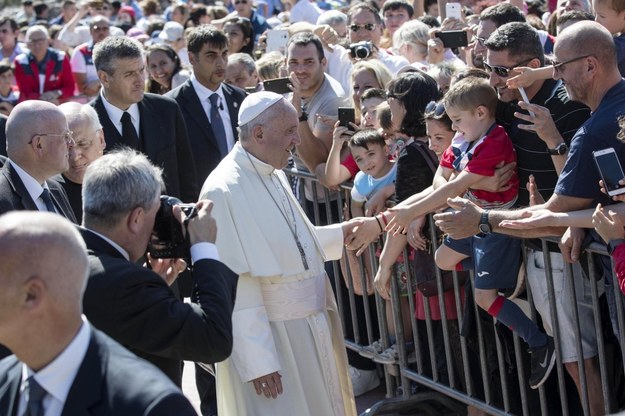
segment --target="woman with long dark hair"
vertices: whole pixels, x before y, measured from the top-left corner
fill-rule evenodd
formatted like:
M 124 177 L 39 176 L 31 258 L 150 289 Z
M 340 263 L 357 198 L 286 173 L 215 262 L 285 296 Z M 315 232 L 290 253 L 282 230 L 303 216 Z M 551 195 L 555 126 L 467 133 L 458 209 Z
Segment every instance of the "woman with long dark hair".
M 228 39 L 228 54 L 231 55 L 235 53 L 246 53 L 254 58 L 254 33 L 253 28 L 249 19 L 240 17 L 236 17 L 226 20 L 224 23 L 223 29 Z
M 146 53 L 147 67 L 149 75 L 147 83 L 147 91 L 151 93 L 164 94 L 185 82 L 189 77 L 189 73 L 183 69 L 179 58 L 174 49 L 167 45 L 163 44 L 150 45 Z

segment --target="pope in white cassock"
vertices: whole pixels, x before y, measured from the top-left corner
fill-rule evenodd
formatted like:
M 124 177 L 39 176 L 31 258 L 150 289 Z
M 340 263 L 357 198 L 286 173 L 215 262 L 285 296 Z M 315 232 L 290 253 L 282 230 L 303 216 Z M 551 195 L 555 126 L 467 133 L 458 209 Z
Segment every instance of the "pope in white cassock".
M 243 102 L 239 112 L 240 140 L 205 181 L 200 197 L 214 201 L 213 215 L 218 223 L 217 246 L 221 261 L 239 275 L 236 303 L 233 314 L 233 351 L 231 357 L 216 365 L 218 414 L 240 416 L 294 416 L 356 415 L 356 409 L 348 369 L 343 334 L 334 295 L 324 268 L 324 261 L 341 258 L 344 236 L 360 223 L 354 221 L 322 227 L 312 226 L 294 197 L 282 168 L 286 166 L 290 154 L 300 142 L 298 131 L 298 118 L 295 108 L 280 95 L 268 91 L 250 94 Z

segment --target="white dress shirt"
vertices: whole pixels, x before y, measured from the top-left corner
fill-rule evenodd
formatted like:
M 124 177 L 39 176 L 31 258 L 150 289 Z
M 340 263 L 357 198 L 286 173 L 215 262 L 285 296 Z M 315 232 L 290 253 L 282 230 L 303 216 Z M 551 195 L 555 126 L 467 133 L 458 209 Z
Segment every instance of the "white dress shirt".
M 37 206 L 38 210 L 41 211 L 48 212 L 47 208 L 41 196 L 44 188 L 49 190 L 48 185 L 44 182 L 43 186 L 35 179 L 29 174 L 15 163 L 9 159 L 9 163 L 13 166 L 24 185 L 26 189 L 30 196 Z
M 25 392 L 28 377 L 33 376 L 37 383 L 46 390 L 47 394 L 43 400 L 44 416 L 57 416 L 61 415 L 67 396 L 85 356 L 89 345 L 91 334 L 91 330 L 84 314 L 82 317 L 83 322 L 77 334 L 67 347 L 47 366 L 36 373 L 25 364 L 22 364 L 22 380 L 20 388 L 20 395 L 19 406 L 17 415 L 23 416 L 26 410 L 28 398 Z
M 219 96 L 220 105 L 218 111 L 221 116 L 226 136 L 228 151 L 231 151 L 235 143 L 235 139 L 230 116 L 222 85 L 221 83 L 217 91 L 211 90 L 200 83 L 194 75 L 192 75 L 191 80 L 192 84 L 206 114 L 208 119 L 212 123 L 210 115 L 211 109 L 211 105 L 209 98 L 212 94 L 217 93 Z
M 104 106 L 109 118 L 119 133 L 119 134 L 123 136 L 121 119 L 124 112 L 124 110 L 122 110 L 110 103 L 106 98 L 104 94 L 104 89 L 102 89 L 100 93 Z M 137 103 L 134 103 L 126 110 L 130 115 L 132 123 L 137 133 L 137 137 L 141 138 L 140 133 L 140 114 Z

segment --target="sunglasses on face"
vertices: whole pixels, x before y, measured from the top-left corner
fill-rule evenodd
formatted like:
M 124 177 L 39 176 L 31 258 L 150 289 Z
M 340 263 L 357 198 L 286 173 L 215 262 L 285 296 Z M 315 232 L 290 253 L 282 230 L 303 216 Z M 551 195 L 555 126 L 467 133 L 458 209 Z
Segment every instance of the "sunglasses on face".
M 236 5 L 243 4 L 247 4 L 247 0 L 238 0 L 233 3 Z
M 490 65 L 486 62 L 483 63 L 486 72 L 490 73 L 494 72 L 498 76 L 502 78 L 506 78 L 510 76 L 510 73 L 514 68 L 525 65 L 532 61 L 534 58 L 521 62 L 511 67 L 492 65 Z
M 350 30 L 354 32 L 357 32 L 362 29 L 369 31 L 373 31 L 376 26 L 376 24 L 370 23 L 366 23 L 368 24 L 360 25 L 353 24 L 349 26 Z
M 443 102 L 430 101 L 427 105 L 425 109 L 425 113 L 424 114 L 426 118 L 439 118 L 445 114 L 445 106 Z
M 559 62 L 556 60 L 553 61 L 553 68 L 555 72 L 563 72 L 564 70 L 564 66 L 570 63 L 583 59 L 584 59 L 589 57 L 593 55 L 583 55 L 585 56 L 580 56 L 572 59 L 566 60 L 568 61 Z

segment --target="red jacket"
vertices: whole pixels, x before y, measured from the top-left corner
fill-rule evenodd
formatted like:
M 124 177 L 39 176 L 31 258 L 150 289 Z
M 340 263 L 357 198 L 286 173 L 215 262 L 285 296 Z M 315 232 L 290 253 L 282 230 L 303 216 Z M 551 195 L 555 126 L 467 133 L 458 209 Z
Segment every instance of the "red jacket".
M 43 92 L 56 90 L 60 90 L 62 94 L 58 101 L 63 101 L 72 97 L 74 93 L 74 81 L 69 59 L 65 53 L 52 48 L 48 48 L 44 85 Z M 18 55 L 14 61 L 15 69 L 15 77 L 17 85 L 20 91 L 20 102 L 32 99 L 37 99 L 40 97 L 39 72 L 38 66 L 33 55 L 29 53 Z

